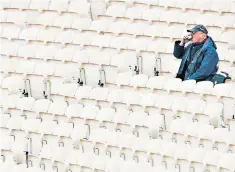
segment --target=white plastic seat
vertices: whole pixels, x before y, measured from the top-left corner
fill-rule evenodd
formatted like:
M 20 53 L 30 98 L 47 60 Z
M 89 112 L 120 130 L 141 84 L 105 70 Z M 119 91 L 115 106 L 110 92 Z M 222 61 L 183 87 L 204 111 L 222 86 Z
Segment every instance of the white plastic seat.
M 75 35 L 75 32 L 73 31 L 62 31 L 64 32 L 60 32 L 56 37 L 55 42 L 59 42 L 60 43 L 65 44 L 68 43 L 66 44 L 72 43 L 73 39 Z
M 44 27 L 48 26 L 53 25 L 53 24 L 58 16 L 58 14 L 54 12 L 48 12 L 41 14 L 37 19 L 36 25 L 37 24 L 39 24 L 44 26 Z
M 234 171 L 235 167 L 234 162 L 235 155 L 234 153 L 232 154 L 226 154 L 221 157 L 217 166 L 219 170 L 224 169 L 231 170 L 229 171 Z
M 115 115 L 113 119 L 113 122 L 117 124 L 126 124 L 127 122 L 128 117 L 130 113 L 130 111 L 126 109 L 122 108 L 118 108 Z M 117 144 L 116 142 L 115 144 Z
M 39 62 L 41 63 L 36 63 L 35 70 L 34 69 L 34 74 L 41 75 L 45 77 L 50 76 L 52 76 L 54 74 L 54 70 L 55 70 L 54 64 L 43 62 Z
M 162 37 L 168 37 L 172 39 L 175 38 L 180 38 L 182 34 L 185 29 L 185 26 L 183 25 L 174 25 L 167 27 L 162 34 Z
M 213 87 L 213 83 L 209 81 L 201 81 L 203 82 L 198 82 L 196 85 L 195 90 L 194 88 L 194 92 L 200 94 L 202 96 L 205 94 L 211 94 Z
M 91 92 L 90 91 L 89 99 L 92 99 L 98 101 L 106 101 L 107 95 L 108 97 L 109 89 L 107 88 L 96 87 L 98 88 L 93 88 Z
M 175 134 L 184 135 L 182 136 L 186 135 L 187 130 L 189 125 L 191 125 L 191 123 L 185 119 L 180 118 L 182 119 L 178 119 L 172 120 L 172 121 L 170 129 L 170 131 L 173 135 Z M 176 140 L 177 142 L 177 138 L 175 138 Z
M 223 104 L 221 103 L 212 103 L 208 102 L 206 105 L 204 110 L 204 114 L 210 117 L 216 117 L 218 118 L 222 116 L 223 110 Z
M 54 74 L 55 76 L 59 76 L 65 79 L 63 80 L 66 80 L 68 78 L 78 78 L 79 73 L 79 69 L 73 64 L 59 64 L 55 66 L 55 70 Z
M 195 10 L 196 11 L 190 11 L 182 13 L 182 14 L 178 20 L 180 23 L 184 23 L 186 25 L 191 24 L 195 24 L 197 19 L 200 15 L 200 12 Z
M 176 4 L 176 7 L 180 8 L 184 11 L 187 9 L 192 9 L 195 2 L 195 0 L 183 1 L 178 0 Z
M 88 30 L 90 26 L 91 22 L 91 19 L 87 18 L 77 18 L 79 19 L 75 19 L 71 26 L 71 28 L 73 28 L 78 29 L 81 33 L 81 31 Z
M 156 101 L 155 106 L 159 108 L 160 110 L 165 109 L 171 109 L 171 108 L 173 101 L 173 97 L 169 95 L 161 95 L 163 96 L 158 96 L 158 97 Z
M 52 102 L 47 99 L 38 99 L 40 100 L 36 100 L 34 104 L 33 110 L 38 114 L 41 112 L 46 112 L 44 113 L 48 112 L 48 109 L 50 105 Z
M 144 126 L 145 122 L 146 121 L 148 116 L 147 113 L 141 112 L 134 112 L 130 113 L 130 114 L 127 120 L 127 124 L 128 124 L 133 128 L 137 127 L 137 126 L 141 127 Z
M 96 51 L 91 50 L 90 52 L 89 50 L 89 57 L 90 55 L 89 62 L 89 63 L 96 64 L 100 65 L 99 66 L 103 65 L 107 65 L 108 66 L 110 64 L 111 58 L 114 54 L 114 53 L 106 51 L 102 51 L 96 50 L 98 51 L 94 50 Z
M 31 0 L 31 2 L 29 8 L 32 9 L 39 10 L 40 11 L 48 9 L 49 7 L 50 0 Z
M 118 35 L 122 33 L 125 33 L 125 31 L 129 23 L 125 21 L 119 21 L 115 22 L 112 22 L 109 27 L 107 31 L 116 34 L 114 35 Z
M 63 101 L 54 101 L 56 102 L 52 102 L 49 107 L 48 109 L 48 113 L 50 113 L 54 115 L 64 115 L 67 107 L 68 106 L 67 102 Z
M 69 137 L 73 129 L 73 124 L 71 123 L 67 123 L 63 122 L 65 123 L 61 123 L 56 126 L 53 132 L 53 134 L 59 137 Z
M 220 41 L 221 33 L 222 35 L 222 29 L 217 27 L 207 27 L 208 33 L 210 33 L 211 37 L 213 37 L 213 40 L 216 41 Z M 223 59 L 222 57 L 221 61 Z
M 187 106 L 188 98 L 183 97 L 179 97 L 181 98 L 178 98 L 174 100 L 171 109 L 172 107 L 172 110 L 174 113 L 183 112 L 185 111 Z
M 134 50 L 138 53 L 141 51 L 145 51 L 147 50 L 147 46 L 150 41 L 148 39 L 134 38 L 136 39 L 132 39 L 132 41 L 130 45 L 128 47 L 129 49 L 133 49 Z
M 96 120 L 97 120 L 101 123 L 100 124 L 104 122 L 112 122 L 113 119 L 115 115 L 115 109 L 113 108 L 103 108 L 97 113 Z
M 165 78 L 162 76 L 156 76 L 154 77 L 150 77 L 147 83 L 146 82 L 146 87 L 151 89 L 152 90 L 157 89 L 161 89 L 159 90 L 163 89 L 164 83 L 165 82 Z
M 83 108 L 83 105 L 79 104 L 70 104 L 66 109 L 65 113 L 66 117 L 70 120 L 74 117 L 79 117 L 79 113 L 81 113 Z
M 202 164 L 203 163 L 203 159 L 205 155 L 206 152 L 205 149 L 201 148 L 193 148 L 189 151 L 188 155 L 188 159 L 190 163 L 190 166 L 193 166 L 194 163 L 197 163 Z
M 6 38 L 10 40 L 13 39 L 18 39 L 19 35 L 21 31 L 21 28 L 17 26 L 13 25 L 14 26 L 3 27 L 2 30 L 1 36 L 2 38 Z
M 225 42 L 230 42 L 232 40 L 231 37 L 231 36 L 235 34 L 235 30 L 228 30 L 227 32 L 227 30 L 223 32 L 221 36 L 220 41 Z
M 26 134 L 31 133 L 29 132 L 34 133 L 35 133 L 37 132 L 40 125 L 40 120 L 38 119 L 26 119 L 28 120 L 24 120 L 22 126 L 22 130 L 26 132 Z
M 144 108 L 149 107 L 150 107 L 154 106 L 156 101 L 157 97 L 155 94 L 151 93 L 146 93 L 148 94 L 143 94 L 142 98 L 140 102 L 140 103 Z
M 235 50 L 228 50 L 228 54 L 227 57 L 224 58 L 229 61 L 231 64 L 235 62 L 235 57 L 233 55 L 235 51 Z
M 79 33 L 75 35 L 73 42 L 74 44 L 78 44 L 82 47 L 84 47 L 86 45 L 90 45 L 92 40 L 95 35 L 93 32 L 93 34 L 88 32 L 86 33 Z
M 192 115 L 196 115 L 197 113 L 199 114 L 203 113 L 204 109 L 206 105 L 206 102 L 203 100 L 197 100 L 195 99 L 191 100 L 189 99 L 187 103 L 186 113 L 187 112 L 188 112 L 192 114 Z
M 1 57 L 0 62 L 0 70 L 2 73 L 6 73 L 6 74 L 10 72 L 13 72 L 14 70 L 14 66 L 11 64 L 11 60 L 7 58 Z
M 20 36 L 19 34 L 19 39 L 23 39 L 27 41 L 33 40 L 37 40 L 37 37 L 40 31 L 40 29 L 38 28 L 31 27 L 33 28 L 27 28 L 21 31 Z
M 125 13 L 125 17 L 126 17 L 132 20 L 132 21 L 136 19 L 141 19 L 143 10 L 143 8 L 139 7 L 130 7 L 132 8 L 128 8 Z
M 135 53 L 131 52 L 124 52 L 113 56 L 111 61 L 111 65 L 113 66 L 117 66 L 119 70 L 119 72 L 126 72 L 131 69 L 134 69 L 134 67 L 136 64 L 137 58 Z M 120 45 L 119 49 L 121 47 Z M 124 41 L 126 40 L 121 40 Z M 125 44 L 124 46 L 126 46 Z
M 175 6 L 177 2 L 176 0 L 159 0 L 158 3 L 159 6 L 162 6 L 166 8 L 171 7 L 175 7 Z
M 160 8 L 156 10 L 155 11 L 155 7 L 154 9 L 147 9 L 143 11 L 142 15 L 142 19 L 146 20 L 150 23 L 153 21 L 159 21 L 161 13 L 162 13 L 164 9 L 162 8 Z
M 12 91 L 17 90 L 23 90 L 24 88 L 24 81 L 22 77 L 18 76 L 10 76 L 12 77 L 7 77 L 3 79 L 2 84 L 2 88 L 6 88 L 11 91 L 12 89 Z
M 66 83 L 61 86 L 64 88 L 61 89 L 62 93 L 63 96 L 66 97 L 75 97 L 75 94 L 78 88 L 78 84 L 76 83 Z
M 60 1 L 56 0 L 52 0 L 49 6 L 49 10 L 54 10 L 60 12 L 68 10 L 67 9 L 67 5 L 68 7 L 69 1 L 67 0 L 58 0 Z
M 3 10 L 1 10 L 0 13 L 0 22 L 5 22 L 7 18 L 7 12 Z
M 82 118 L 85 120 L 92 120 L 96 119 L 96 115 L 97 115 L 99 108 L 96 106 L 91 106 L 93 105 L 89 106 L 85 106 L 82 110 L 81 117 Z
M 132 77 L 132 73 L 130 72 L 125 72 L 121 73 L 118 73 L 118 75 L 115 82 L 118 86 L 127 85 L 129 85 Z
M 187 80 L 182 82 L 181 81 L 179 88 L 179 92 L 180 90 L 183 94 L 193 92 L 196 85 L 196 80 Z
M 221 27 L 223 30 L 228 27 L 232 27 L 235 19 L 234 16 L 223 14 L 225 15 L 219 16 L 218 15 L 218 19 L 215 21 L 214 25 L 217 26 Z
M 222 2 L 220 0 L 217 0 L 213 1 L 212 5 L 210 9 L 210 10 L 215 11 L 220 13 L 224 12 L 229 11 L 230 7 L 231 7 L 232 1 L 230 0 L 226 0 Z
M 178 22 L 178 21 L 182 14 L 182 12 L 178 10 L 166 10 L 168 11 L 164 11 L 161 13 L 160 20 L 161 21 L 169 23 L 174 22 Z
M 148 24 L 142 23 L 134 23 L 127 25 L 127 26 L 125 30 L 125 33 L 132 35 L 135 37 L 138 35 L 143 35 L 144 33 L 144 32 L 148 26 Z
M 74 16 L 70 14 L 65 14 L 56 18 L 54 24 L 52 25 L 59 27 L 63 28 L 61 29 L 67 28 L 71 28 L 71 27 L 75 20 L 75 16 Z
M 167 23 L 158 23 L 155 25 L 151 25 L 145 29 L 147 30 L 144 31 L 144 35 L 149 36 L 151 36 L 153 38 L 157 37 L 161 37 L 163 33 L 167 28 L 168 27 Z
M 103 32 L 107 32 L 107 31 L 109 27 L 112 22 L 112 21 L 104 19 L 100 19 L 102 20 L 96 20 L 92 21 L 90 25 L 89 30 L 97 31 L 98 33 Z
M 29 58 L 33 58 L 35 57 L 35 53 L 38 48 L 38 46 L 34 45 L 29 45 L 28 44 L 20 46 L 18 52 L 18 56 L 23 57 L 26 59 Z
M 194 6 L 193 4 L 193 9 L 199 10 L 202 11 L 210 9 L 212 5 L 212 0 L 207 0 L 203 1 L 195 1 Z
M 79 16 L 84 17 L 90 17 L 90 3 L 85 1 L 71 1 L 69 5 L 68 6 L 67 11 L 72 12 L 79 14 Z
M 15 108 L 17 103 L 17 101 L 21 98 L 17 95 L 10 95 L 6 97 L 5 98 L 4 96 L 5 100 L 6 101 L 2 102 L 2 105 L 3 109 L 7 110 L 9 108 Z
M 8 56 L 17 56 L 19 45 L 20 44 L 14 43 L 2 43 L 1 46 L 1 54 Z
M 76 62 L 80 64 L 87 63 L 89 63 L 89 54 L 88 50 L 84 49 L 86 50 L 81 49 L 83 50 L 76 50 L 76 52 L 75 52 L 73 57 L 72 60 L 74 62 Z
M 20 2 L 16 0 L 11 0 L 10 3 L 10 7 L 12 8 L 27 9 L 28 9 L 30 2 L 30 0 L 20 0 Z
M 130 82 L 130 86 L 134 87 L 135 88 L 141 87 L 145 87 L 148 80 L 148 76 L 144 74 L 140 74 L 138 75 L 134 75 L 131 80 Z
M 24 121 L 22 117 L 20 116 L 14 116 L 16 117 L 11 117 L 8 121 L 8 122 L 6 126 L 10 131 L 11 133 L 12 131 L 13 130 L 21 130 L 23 122 Z
M 107 97 L 107 101 L 111 102 L 110 103 L 110 104 L 115 103 L 121 103 L 124 97 L 124 92 L 125 94 L 124 90 L 118 89 L 113 89 L 115 90 L 110 90 L 109 95 Z
M 151 132 L 151 129 L 158 129 L 156 130 L 161 129 L 165 129 L 163 125 L 164 125 L 163 116 L 159 114 L 151 114 L 153 115 L 149 115 L 145 121 L 144 126 L 148 127 L 150 130 Z
M 21 111 L 25 110 L 30 111 L 32 111 L 34 103 L 35 103 L 35 99 L 31 97 L 24 97 L 19 99 L 18 100 L 16 106 L 16 108 L 21 110 Z
M 79 87 L 75 95 L 76 99 L 79 101 L 83 99 L 88 99 L 91 91 L 92 91 L 92 87 L 90 86 L 82 86 L 80 87 Z
M 155 53 L 156 54 L 160 53 L 161 52 L 165 53 L 166 52 L 166 48 L 169 44 L 169 41 L 165 39 L 161 39 L 163 40 L 159 39 L 161 40 L 152 41 L 148 44 L 147 51 L 150 51 Z
M 212 166 L 217 167 L 218 164 L 220 159 L 222 156 L 223 155 L 222 152 L 221 152 L 217 150 L 209 150 L 211 151 L 207 151 L 203 160 L 204 167 L 205 166 Z
M 10 22 L 20 25 L 24 24 L 26 19 L 26 12 L 22 12 L 21 10 L 21 12 L 15 11 L 9 11 L 7 14 L 7 22 Z
M 112 5 L 111 7 L 110 5 L 106 11 L 105 15 L 113 17 L 115 19 L 118 17 L 123 17 L 125 15 L 126 7 L 122 5 Z
M 43 137 L 45 135 L 53 135 L 53 132 L 56 127 L 57 123 L 56 125 L 56 122 L 48 120 L 49 121 L 43 121 L 41 122 L 37 132 L 40 133 L 41 137 Z
M 42 41 L 45 43 L 48 42 L 54 42 L 56 38 L 60 32 L 60 30 L 56 29 L 52 28 L 54 29 L 50 29 L 44 30 L 45 29 L 40 30 L 39 34 L 38 32 L 37 40 Z
M 95 170 L 105 170 L 106 169 L 106 165 L 109 159 L 107 156 L 95 156 L 94 159 L 92 166 L 92 169 Z
M 127 91 L 125 93 L 124 92 L 123 103 L 127 104 L 128 107 L 132 105 L 138 105 L 141 99 L 142 95 L 140 92 L 134 91 Z
M 57 47 L 49 45 L 50 46 L 37 46 L 38 48 L 35 53 L 35 58 L 40 59 L 46 60 L 49 59 L 54 59 L 54 57 L 56 53 L 56 51 L 57 53 L 59 49 Z
M 76 49 L 72 47 L 68 47 L 58 50 L 54 57 L 54 59 L 59 60 L 63 61 L 61 62 L 68 61 L 72 61 L 73 56 L 75 53 Z
M 219 84 L 215 85 L 212 91 L 212 94 L 217 96 L 219 98 L 225 97 L 229 97 L 229 95 L 232 90 L 232 85 L 230 84 L 225 83 L 223 84 Z
M 80 140 L 86 139 L 87 140 L 89 136 L 88 135 L 88 126 L 86 125 L 75 125 L 74 129 L 73 130 L 70 135 L 70 136 L 74 143 L 75 146 L 77 142 L 79 146 L 80 143 Z
M 29 74 L 33 74 L 34 73 L 35 63 L 35 62 L 27 60 L 26 60 L 20 59 L 22 60 L 15 60 L 15 64 L 19 63 L 17 64 L 19 65 L 15 65 L 15 72 L 17 73 L 21 73 L 25 75 Z M 14 59 L 13 62 L 12 64 L 14 64 Z
M 173 91 L 178 91 L 181 83 L 182 81 L 182 80 L 178 78 L 175 78 L 171 79 L 167 79 L 164 83 L 163 89 L 167 90 L 168 92 Z
M 98 46 L 99 48 L 103 48 L 107 47 L 106 48 L 110 46 L 110 41 L 111 43 L 112 36 L 108 35 L 98 35 L 94 37 L 91 42 L 91 45 L 96 46 Z

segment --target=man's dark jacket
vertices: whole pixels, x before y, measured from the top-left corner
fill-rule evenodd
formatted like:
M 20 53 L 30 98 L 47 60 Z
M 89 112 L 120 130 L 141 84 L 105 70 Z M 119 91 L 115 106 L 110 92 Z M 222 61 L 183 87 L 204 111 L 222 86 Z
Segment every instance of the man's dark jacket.
M 216 51 L 217 48 L 214 42 L 211 37 L 208 36 L 208 37 L 201 47 L 195 52 L 192 51 L 193 47 L 196 48 L 194 44 L 190 43 L 187 47 L 181 46 L 179 45 L 180 41 L 175 41 L 174 51 L 173 53 L 175 57 L 182 60 L 180 67 L 178 71 L 177 78 L 181 78 L 183 80 L 188 80 L 193 79 L 197 81 L 201 81 L 206 80 L 211 82 L 212 78 L 217 71 L 217 67 L 218 61 L 219 60 L 218 55 Z

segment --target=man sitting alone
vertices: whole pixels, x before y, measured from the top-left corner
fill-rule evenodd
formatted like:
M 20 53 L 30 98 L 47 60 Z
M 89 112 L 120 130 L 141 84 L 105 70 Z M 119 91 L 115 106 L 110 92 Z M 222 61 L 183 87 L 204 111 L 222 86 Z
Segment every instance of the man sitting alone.
M 212 81 L 213 76 L 216 74 L 217 70 L 218 59 L 218 55 L 216 51 L 217 48 L 214 42 L 210 36 L 208 36 L 208 32 L 204 25 L 196 25 L 196 26 L 189 30 L 186 31 L 190 33 L 188 36 L 192 36 L 191 41 L 186 47 L 185 44 L 190 41 L 186 36 L 179 41 L 176 41 L 174 47 L 174 51 L 173 53 L 175 57 L 182 60 L 181 64 L 178 71 L 177 78 L 181 78 L 183 80 L 189 80 L 204 81 L 204 80 L 208 81 Z

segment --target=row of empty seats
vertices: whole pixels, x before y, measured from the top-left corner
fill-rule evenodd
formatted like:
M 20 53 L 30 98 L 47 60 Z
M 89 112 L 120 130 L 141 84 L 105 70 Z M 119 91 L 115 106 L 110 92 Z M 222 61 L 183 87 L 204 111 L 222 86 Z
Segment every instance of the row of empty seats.
M 181 8 L 183 11 L 187 9 L 191 9 L 203 11 L 213 11 L 221 13 L 224 12 L 230 12 L 234 13 L 234 7 L 235 9 L 234 1 L 232 0 L 205 0 L 207 1 L 199 0 L 200 1 L 192 0 L 185 1 L 177 0 L 151 0 L 147 1 L 141 0 L 106 0 L 110 3 L 118 3 L 123 5 L 127 5 L 131 4 L 135 6 L 140 5 L 154 7 L 157 5 L 157 6 L 161 6 L 167 8 Z M 116 9 L 115 12 L 117 12 Z M 124 11 L 119 11 L 122 12 Z
M 41 1 L 35 0 L 2 0 L 0 1 L 1 7 L 1 9 L 7 9 L 32 10 L 37 10 L 41 11 L 45 10 L 56 11 L 60 13 L 65 11 L 66 12 L 76 13 L 82 16 L 90 17 L 90 3 L 84 0 L 45 0 Z

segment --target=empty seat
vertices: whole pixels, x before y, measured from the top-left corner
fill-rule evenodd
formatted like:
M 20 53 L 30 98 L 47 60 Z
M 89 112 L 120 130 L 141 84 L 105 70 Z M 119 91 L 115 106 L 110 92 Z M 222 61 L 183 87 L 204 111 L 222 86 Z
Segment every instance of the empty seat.
M 116 18 L 121 17 L 123 17 L 125 15 L 126 7 L 122 5 L 112 5 L 111 7 L 110 5 L 106 11 L 105 15 L 110 16 L 116 19 Z
M 182 80 L 178 78 L 175 78 L 171 79 L 167 79 L 164 83 L 163 89 L 167 90 L 168 92 L 173 91 L 179 91 L 180 83 L 181 85 Z
M 160 21 L 166 22 L 169 23 L 174 23 L 178 22 L 179 18 L 181 18 L 182 12 L 178 10 L 169 10 L 162 12 L 162 13 L 160 17 Z
M 17 56 L 19 45 L 20 44 L 14 43 L 2 43 L 1 46 L 1 54 L 8 56 Z
M 215 11 L 221 13 L 226 11 L 230 11 L 229 10 L 231 6 L 232 2 L 231 0 L 226 0 L 222 2 L 219 0 L 215 0 L 212 4 L 211 8 L 210 9 L 210 10 Z
M 112 105 L 114 103 L 121 103 L 122 102 L 124 97 L 124 92 L 125 94 L 124 90 L 118 89 L 113 89 L 115 90 L 110 90 L 109 94 L 107 98 L 107 99 L 110 103 Z
M 53 24 L 58 16 L 58 14 L 54 12 L 46 12 L 42 14 L 37 18 L 37 20 L 36 24 L 42 25 L 46 27 L 46 26 L 50 26 L 53 25 Z
M 138 74 L 140 75 L 134 75 L 131 80 L 130 82 L 130 86 L 133 86 L 134 88 L 141 87 L 145 87 L 146 84 L 148 80 L 148 76 L 143 74 Z
M 114 35 L 118 35 L 122 33 L 125 33 L 125 31 L 129 23 L 125 21 L 119 21 L 115 22 L 112 22 L 109 27 L 107 31 L 116 34 Z
M 92 21 L 90 25 L 89 30 L 97 31 L 98 33 L 103 32 L 107 32 L 107 31 L 109 27 L 112 22 L 112 21 L 104 19 L 100 19 L 102 20 L 96 20 Z
M 92 120 L 96 119 L 96 116 L 98 112 L 99 108 L 97 106 L 93 106 L 91 105 L 89 106 L 85 106 L 82 110 L 82 114 L 81 112 L 80 117 L 84 119 L 85 120 Z
M 25 110 L 27 111 L 31 111 L 33 110 L 34 102 L 35 104 L 35 99 L 31 97 L 25 97 L 18 99 L 18 100 L 16 104 L 16 108 L 21 110 L 21 111 Z
M 114 54 L 114 53 L 107 51 L 101 51 L 97 50 L 99 51 L 94 50 L 94 51 L 92 50 L 90 51 L 89 52 L 89 57 L 90 55 L 89 62 L 89 63 L 98 64 L 99 66 L 103 65 L 107 65 L 108 66 L 110 64 L 111 58 Z
M 81 86 L 83 87 L 79 87 L 75 95 L 77 100 L 79 101 L 83 99 L 88 99 L 91 91 L 92 89 L 92 87 L 90 86 Z
M 20 57 L 24 57 L 25 59 L 29 58 L 33 58 L 35 57 L 36 49 L 38 49 L 38 46 L 31 44 L 28 45 L 28 44 L 24 45 L 23 45 L 19 47 L 18 54 Z
M 80 64 L 87 63 L 89 63 L 89 54 L 88 50 L 84 49 L 86 50 L 76 50 L 76 52 L 75 52 L 73 57 L 72 60 L 74 62 L 76 62 Z
M 159 0 L 158 5 L 161 6 L 165 7 L 166 8 L 171 7 L 175 7 L 175 6 L 177 2 L 177 0 Z
M 106 101 L 107 95 L 108 97 L 109 89 L 107 88 L 96 87 L 98 88 L 93 88 L 91 92 L 90 91 L 89 99 L 92 99 L 98 101 Z
M 142 15 L 142 19 L 149 21 L 150 24 L 152 21 L 159 21 L 161 13 L 165 10 L 162 8 L 158 8 L 157 11 L 154 7 L 153 9 L 147 9 L 143 11 Z
M 131 43 L 128 47 L 128 49 L 132 49 L 136 51 L 138 53 L 141 51 L 145 51 L 147 50 L 147 46 L 150 41 L 147 39 L 146 39 L 137 38 L 133 39 Z
M 3 27 L 2 30 L 1 36 L 2 38 L 6 38 L 10 40 L 13 39 L 18 39 L 19 35 L 21 31 L 21 28 L 17 26 L 9 26 L 7 27 Z
M 115 37 L 110 43 L 110 47 L 111 47 L 115 48 L 119 51 L 123 49 L 125 50 L 126 48 L 127 50 L 130 43 L 131 43 L 132 39 L 127 37 Z
M 156 95 L 152 93 L 147 93 L 149 94 L 143 94 L 142 98 L 140 102 L 140 106 L 141 105 L 145 108 L 154 106 L 157 98 L 157 95 Z
M 82 47 L 84 47 L 86 45 L 90 45 L 93 38 L 94 38 L 95 34 L 93 34 L 88 32 L 86 33 L 79 33 L 75 35 L 73 42 L 74 44 L 78 44 Z
M 67 9 L 67 8 L 69 1 L 67 0 L 53 0 L 50 2 L 49 9 L 50 10 L 54 10 L 60 12 L 68 10 Z
M 50 105 L 52 102 L 50 100 L 44 99 L 38 99 L 40 100 L 36 100 L 33 107 L 33 110 L 38 114 L 41 112 L 47 113 L 48 111 L 48 109 Z
M 50 0 L 31 0 L 31 2 L 29 8 L 31 9 L 40 10 L 38 11 L 47 10 L 49 8 Z
M 70 104 L 67 108 L 65 114 L 69 121 L 73 120 L 72 119 L 72 118 L 81 117 L 79 116 L 82 111 L 83 107 L 83 105 L 79 104 Z
M 213 87 L 213 83 L 209 81 L 201 81 L 203 82 L 198 82 L 196 85 L 195 90 L 194 88 L 194 92 L 200 94 L 202 97 L 205 93 L 207 95 L 211 94 Z
M 132 20 L 137 19 L 141 19 L 143 10 L 143 8 L 139 7 L 130 7 L 132 8 L 128 8 L 125 13 L 125 17 L 126 17 Z
M 72 0 L 68 6 L 67 11 L 72 12 L 79 14 L 79 16 L 84 17 L 90 17 L 90 3 L 89 3 L 85 1 L 76 1 L 74 0 L 73 2 Z
M 134 91 L 126 91 L 123 98 L 123 103 L 125 103 L 128 107 L 132 105 L 139 105 L 140 99 L 141 101 L 142 94 L 140 92 Z
M 38 48 L 35 53 L 35 58 L 45 60 L 50 59 L 54 59 L 54 57 L 56 53 L 56 51 L 57 53 L 59 49 L 55 46 L 51 45 L 47 46 L 38 46 Z
M 219 84 L 215 85 L 212 91 L 212 94 L 217 96 L 218 98 L 225 97 L 229 97 L 229 95 L 232 90 L 232 86 L 233 85 L 229 84 L 223 83 L 225 84 Z
M 55 42 L 55 40 L 58 35 L 60 31 L 61 30 L 56 29 L 52 28 L 54 29 L 50 29 L 44 30 L 45 29 L 40 30 L 39 34 L 38 32 L 37 40 L 42 41 L 45 43 L 48 42 Z
M 98 35 L 94 37 L 91 42 L 91 45 L 98 46 L 99 48 L 103 48 L 111 46 L 110 45 L 110 41 L 111 43 L 112 36 L 108 35 Z
M 205 107 L 204 112 L 204 114 L 210 117 L 218 117 L 218 118 L 222 116 L 223 110 L 223 104 L 221 103 L 210 103 L 208 102 Z
M 126 72 L 122 73 L 119 73 L 116 79 L 115 83 L 119 86 L 125 85 L 129 85 L 132 77 L 132 73 L 130 72 Z
M 59 115 L 63 116 L 65 113 L 66 109 L 68 105 L 67 102 L 63 101 L 58 101 L 51 103 L 48 109 L 48 113 L 50 113 L 55 116 L 55 115 Z
M 10 8 L 15 8 L 24 9 L 28 9 L 30 2 L 30 0 L 20 0 L 20 2 L 17 0 L 11 0 L 10 3 Z
M 66 47 L 62 49 L 60 49 L 58 50 L 54 57 L 55 60 L 61 60 L 63 62 L 68 61 L 72 61 L 73 56 L 75 53 L 76 49 L 73 47 Z
M 75 35 L 75 32 L 73 31 L 62 31 L 64 32 L 60 32 L 56 37 L 55 42 L 58 42 L 63 44 L 67 44 L 72 43 L 73 39 Z
M 71 27 L 72 28 L 78 29 L 80 32 L 84 30 L 88 30 L 90 26 L 91 22 L 91 19 L 87 18 L 77 18 L 79 19 L 75 19 L 72 24 Z
M 185 11 L 185 9 L 192 9 L 195 2 L 195 0 L 183 1 L 178 0 L 176 4 L 176 7 L 180 8 Z
M 199 10 L 202 11 L 210 9 L 212 5 L 212 0 L 207 0 L 203 1 L 195 1 L 194 6 L 193 4 L 193 9 Z
M 204 100 L 200 100 L 194 99 L 196 100 L 191 100 L 189 99 L 187 103 L 186 112 L 188 112 L 192 114 L 192 115 L 201 114 L 204 112 L 204 109 L 206 105 L 206 102 Z
M 235 167 L 234 162 L 233 164 L 233 160 L 235 156 L 234 154 L 224 154 L 220 159 L 218 164 L 217 166 L 219 170 L 224 169 L 231 170 L 229 171 L 234 171 Z
M 14 91 L 22 90 L 23 92 L 24 88 L 24 82 L 23 77 L 17 76 L 11 76 L 9 77 L 5 77 L 2 82 L 2 88 L 6 88 L 11 91 L 12 91 L 16 90 Z
M 35 63 L 35 62 L 27 60 L 17 60 L 16 59 L 15 64 L 19 63 L 19 65 L 14 65 L 16 66 L 15 68 L 15 72 L 17 73 L 21 73 L 25 75 L 29 74 L 33 74 L 34 73 Z
M 164 84 L 165 80 L 166 79 L 162 76 L 157 76 L 153 77 L 150 77 L 146 85 L 146 87 L 152 89 L 150 90 L 159 89 L 163 89 Z
M 135 37 L 138 35 L 143 35 L 145 30 L 148 26 L 148 24 L 142 23 L 133 23 L 131 24 L 130 24 L 126 27 L 125 32 L 125 33 L 133 35 Z
M 158 23 L 155 25 L 156 24 L 152 25 L 151 25 L 145 29 L 147 30 L 144 31 L 144 35 L 149 36 L 153 38 L 158 37 L 162 37 L 163 32 L 167 29 L 168 26 L 167 23 Z
M 183 94 L 193 92 L 196 85 L 196 80 L 187 80 L 182 82 L 181 81 L 179 88 L 179 92 L 180 90 Z
M 32 27 L 33 28 L 27 28 L 21 31 L 20 35 L 19 36 L 20 39 L 23 39 L 27 41 L 33 40 L 37 40 L 37 37 L 40 31 L 40 29 Z
M 34 74 L 38 75 L 42 75 L 43 77 L 52 76 L 54 73 L 55 69 L 54 64 L 50 63 L 42 62 L 38 63 L 37 62 L 34 70 Z
M 97 120 L 101 123 L 99 124 L 102 125 L 102 123 L 107 122 L 112 122 L 115 115 L 115 109 L 113 108 L 102 108 L 102 110 L 101 108 L 97 114 L 96 119 Z
M 172 96 L 168 95 L 161 95 L 160 97 L 159 95 L 156 101 L 155 106 L 161 110 L 164 109 L 171 109 L 172 104 L 174 99 L 173 98 Z
M 61 29 L 67 28 L 71 28 L 71 27 L 74 22 L 75 18 L 76 17 L 70 14 L 64 14 L 64 15 L 57 17 L 53 25 L 59 27 L 63 28 Z

